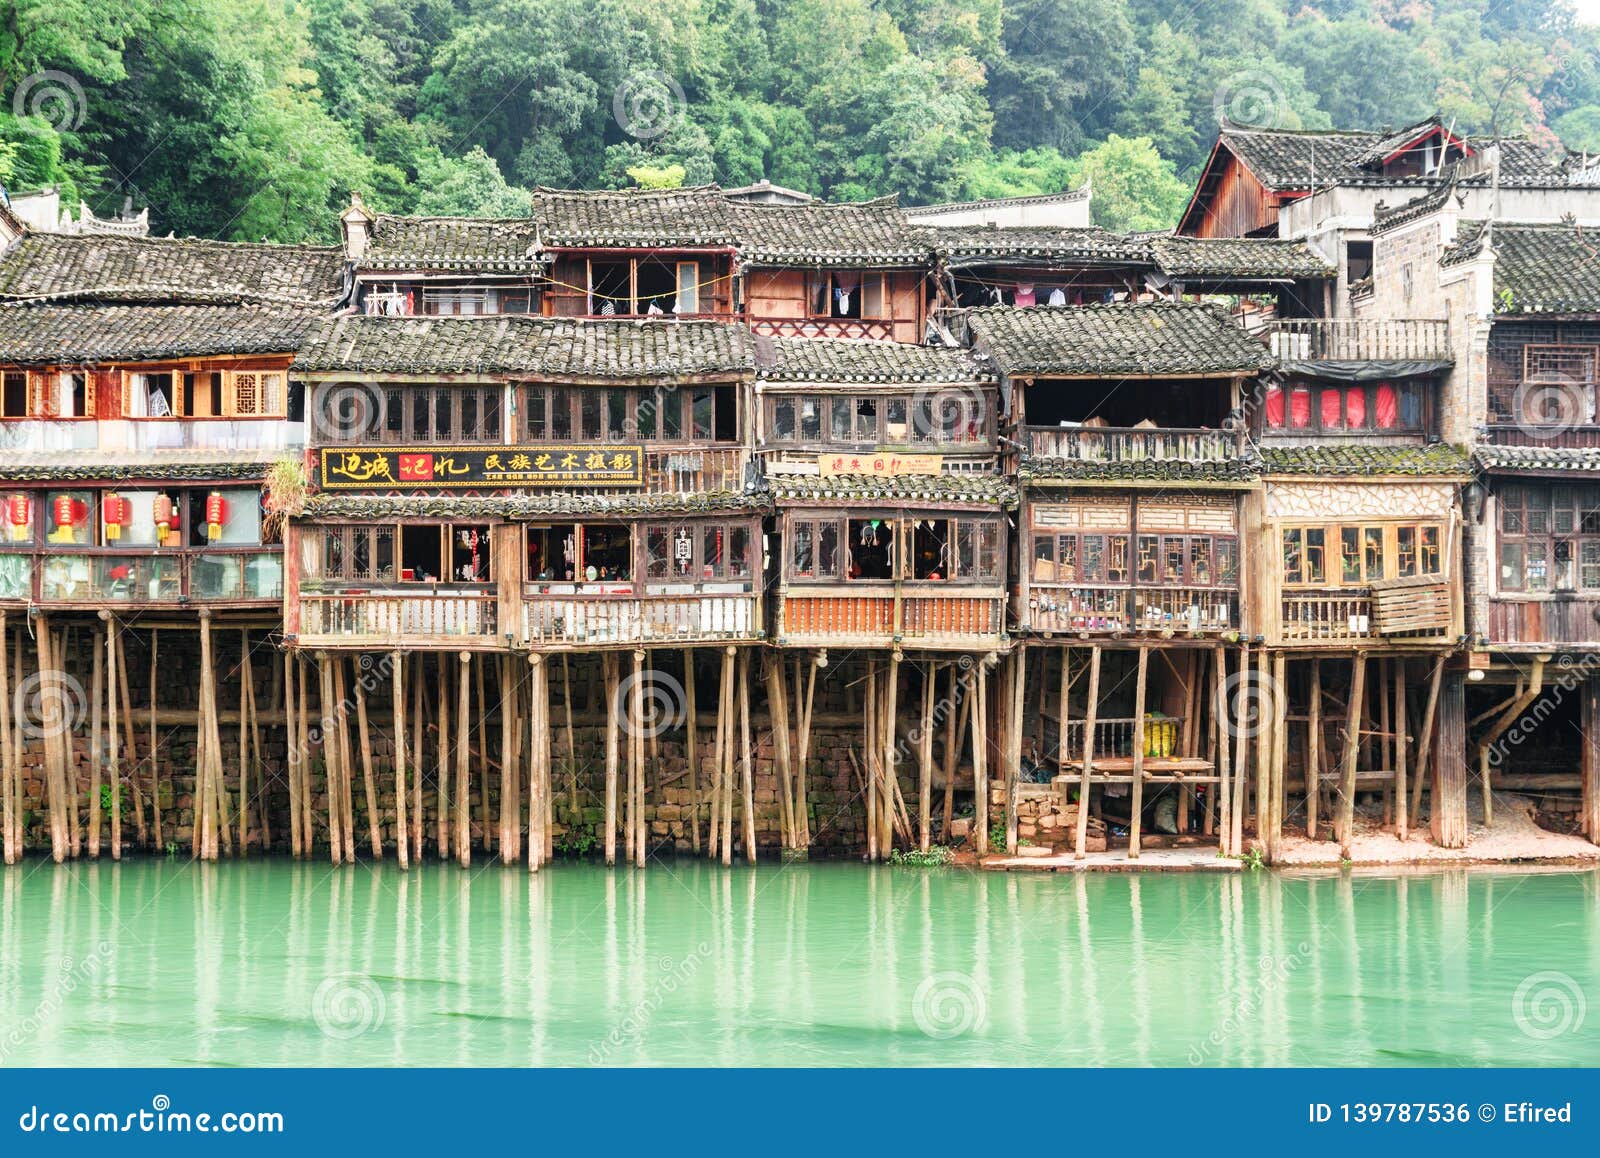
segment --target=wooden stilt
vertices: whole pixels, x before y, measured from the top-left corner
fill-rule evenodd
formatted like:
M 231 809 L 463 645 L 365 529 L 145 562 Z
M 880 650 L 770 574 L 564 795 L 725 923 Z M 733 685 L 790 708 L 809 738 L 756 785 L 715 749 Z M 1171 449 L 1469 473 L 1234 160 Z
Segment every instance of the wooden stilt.
M 53 665 L 53 632 L 44 616 L 40 616 L 35 629 L 35 644 L 38 662 L 35 694 L 38 711 L 37 725 L 40 731 L 44 749 L 44 768 L 48 805 L 48 818 L 53 862 L 60 864 L 68 855 L 68 835 L 64 820 L 63 799 L 65 788 L 59 765 L 59 679 Z M 20 714 L 26 714 L 28 705 L 22 705 Z
M 1232 844 L 1232 796 L 1234 789 L 1229 738 L 1226 726 L 1227 648 L 1220 645 L 1216 650 L 1213 668 L 1213 684 L 1211 702 L 1212 727 L 1215 743 L 1216 763 L 1219 781 L 1217 794 L 1219 833 L 1219 853 L 1225 857 L 1236 854 Z
M 438 728 L 436 789 L 437 795 L 436 830 L 436 853 L 440 860 L 450 859 L 451 836 L 450 803 L 450 769 L 452 754 L 450 739 L 450 697 L 452 666 L 446 653 L 436 655 L 439 683 L 436 700 Z
M 1306 756 L 1304 780 L 1307 815 L 1307 837 L 1314 840 L 1317 836 L 1318 814 L 1320 791 L 1322 732 L 1322 704 L 1321 659 L 1312 659 L 1311 663 L 1308 711 Z
M 477 734 L 480 739 L 480 757 L 478 773 L 479 800 L 478 807 L 482 849 L 487 854 L 493 851 L 493 826 L 491 818 L 490 803 L 491 798 L 488 715 L 488 702 L 486 695 L 485 657 L 481 657 L 472 665 L 475 683 Z
M 127 750 L 128 786 L 130 801 L 129 810 L 135 821 L 136 838 L 141 846 L 148 846 L 148 835 L 142 799 L 137 776 L 138 761 L 135 718 L 131 704 L 129 666 L 126 656 L 126 648 L 123 640 L 124 632 L 119 630 L 116 635 L 118 667 L 118 677 L 116 686 L 119 691 L 124 742 Z
M 923 690 L 919 737 L 918 830 L 918 846 L 924 853 L 929 850 L 931 842 L 931 810 L 935 687 L 938 675 L 938 665 L 929 661 L 923 668 Z
M 801 847 L 809 850 L 812 840 L 811 820 L 809 810 L 808 770 L 813 712 L 818 671 L 826 665 L 826 651 L 815 657 L 806 667 L 806 687 L 797 735 L 798 756 L 796 762 L 796 795 Z M 795 685 L 797 698 L 801 694 L 797 669 Z
M 898 782 L 897 714 L 900 677 L 900 666 L 903 661 L 903 654 L 897 650 L 892 652 L 888 667 L 882 713 L 883 741 L 881 771 L 883 781 L 880 788 L 881 822 L 879 838 L 879 853 L 886 858 L 893 849 L 893 794 L 889 786 Z
M 1257 654 L 1256 684 L 1257 696 L 1254 704 L 1259 724 L 1256 735 L 1255 824 L 1258 844 L 1265 853 L 1270 822 L 1272 767 L 1273 769 L 1275 711 L 1273 707 L 1275 690 L 1271 682 L 1271 655 L 1264 647 Z
M 1281 857 L 1286 804 L 1286 770 L 1288 747 L 1288 708 L 1289 704 L 1286 656 L 1280 651 L 1273 657 L 1273 673 L 1275 694 L 1270 697 L 1273 714 L 1273 756 L 1271 794 L 1269 809 L 1270 821 L 1267 846 L 1267 856 L 1270 863 L 1278 863 Z
M 1580 697 L 1580 788 L 1581 792 L 1579 817 L 1580 831 L 1593 843 L 1600 843 L 1600 680 L 1590 675 L 1579 684 Z M 1419 756 L 1419 776 L 1421 763 Z
M 1355 654 L 1348 709 L 1341 779 L 1337 831 L 1342 857 L 1349 859 L 1353 829 L 1357 763 L 1361 739 L 1360 733 L 1364 716 L 1365 685 L 1367 657 L 1364 652 L 1359 651 Z
M 753 866 L 757 861 L 757 838 L 754 781 L 754 757 L 750 721 L 750 652 L 747 648 L 740 651 L 739 692 L 739 704 L 741 748 L 743 827 L 746 861 Z
M 867 851 L 869 861 L 877 861 L 880 855 L 879 842 L 880 827 L 878 819 L 879 776 L 877 772 L 879 727 L 877 717 L 878 673 L 876 661 L 869 661 L 865 692 L 864 715 L 863 758 L 867 797 Z
M 515 722 L 518 718 L 514 698 L 516 682 L 513 676 L 514 657 L 507 655 L 498 657 L 498 695 L 501 723 L 501 785 L 499 802 L 498 841 L 503 865 L 510 865 L 520 858 L 520 775 L 516 763 L 516 737 L 520 730 Z M 530 833 L 533 800 L 530 784 Z M 535 742 L 530 726 L 530 746 Z M 530 655 L 530 666 L 536 666 Z
M 423 690 L 426 671 L 425 656 L 418 655 L 412 670 L 411 683 L 411 713 L 412 743 L 410 749 L 411 763 L 411 806 L 410 825 L 411 859 L 420 864 L 423 858 L 423 844 L 425 823 L 423 801 L 425 716 Z
M 548 729 L 548 669 L 543 655 L 536 652 L 529 655 L 528 708 L 528 728 L 530 767 L 528 793 L 528 843 L 527 862 L 530 873 L 539 871 L 546 859 L 546 799 L 552 788 L 549 772 L 550 752 Z M 502 858 L 507 856 L 507 843 L 502 839 Z
M 89 752 L 90 772 L 89 808 L 89 824 L 87 842 L 87 853 L 93 859 L 99 859 L 103 814 L 102 799 L 103 766 L 102 759 L 102 716 L 105 685 L 104 678 L 104 651 L 100 639 L 101 633 L 97 630 L 93 635 L 93 656 L 90 699 L 91 709 Z
M 238 728 L 237 745 L 239 790 L 238 797 L 238 847 L 240 856 L 248 855 L 249 839 L 249 824 L 251 797 L 248 694 L 248 683 L 246 673 L 250 660 L 249 636 L 248 629 L 240 629 L 241 654 L 239 672 Z
M 1393 680 L 1392 671 L 1394 661 L 1380 658 L 1377 662 L 1378 731 L 1379 767 L 1391 773 L 1396 769 L 1395 756 L 1395 729 L 1391 714 L 1391 703 L 1390 692 Z M 1383 784 L 1381 792 L 1383 807 L 1382 824 L 1386 826 L 1393 822 L 1393 782 L 1389 781 Z
M 685 676 L 684 683 L 686 707 L 685 743 L 690 808 L 689 815 L 692 853 L 701 853 L 698 730 L 694 659 L 694 650 L 686 647 L 683 654 Z
M 410 861 L 407 816 L 407 780 L 406 693 L 404 671 L 404 654 L 399 648 L 391 653 L 391 671 L 392 697 L 391 703 L 394 756 L 395 800 L 396 819 L 394 828 L 397 858 L 401 869 L 408 869 Z
M 311 789 L 310 748 L 310 705 L 311 662 L 304 653 L 296 653 L 298 697 L 298 738 L 300 753 L 297 770 L 300 785 L 301 827 L 305 856 L 314 855 L 314 801 Z
M 733 794 L 734 744 L 738 744 L 739 710 L 733 696 L 735 681 L 733 657 L 739 652 L 732 648 L 722 648 L 722 703 L 728 705 L 728 729 L 722 752 L 722 821 L 722 862 L 726 865 L 733 865 Z
M 113 859 L 120 860 L 122 845 L 121 802 L 121 785 L 117 712 L 118 702 L 116 691 L 117 682 L 116 663 L 119 654 L 116 644 L 117 620 L 106 611 L 101 615 L 105 625 L 105 649 L 104 672 L 107 714 L 107 756 L 106 773 L 110 789 L 110 839 Z M 41 618 L 41 639 L 48 633 Z
M 470 726 L 471 714 L 472 652 L 461 651 L 458 656 L 460 666 L 457 677 L 456 746 L 455 778 L 456 782 L 455 833 L 455 846 L 460 867 L 467 868 L 471 863 L 471 841 Z
M 337 775 L 339 747 L 333 716 L 334 699 L 332 666 L 326 653 L 318 652 L 316 658 L 319 680 L 319 710 L 321 718 L 321 742 L 325 779 L 325 792 L 330 863 L 337 865 L 343 862 L 342 822 L 339 818 Z
M 1135 688 L 1132 757 L 1129 840 L 1128 853 L 1129 859 L 1139 859 L 1142 824 L 1144 761 L 1146 746 L 1145 714 L 1149 652 L 1148 647 L 1139 647 Z
M 358 733 L 363 779 L 364 801 L 367 814 L 370 845 L 374 861 L 381 860 L 383 855 L 383 844 L 381 824 L 381 801 L 378 794 L 373 766 L 373 756 L 365 686 L 368 674 L 372 669 L 369 656 L 358 656 L 354 664 L 353 681 L 358 724 Z M 368 660 L 365 667 L 361 660 Z
M 356 841 L 354 825 L 353 786 L 356 769 L 355 755 L 349 732 L 350 706 L 351 702 L 344 655 L 337 653 L 334 657 L 334 690 L 336 705 L 334 712 L 339 744 L 339 794 L 338 813 L 343 827 L 341 836 L 346 864 L 356 861 Z
M 1406 661 L 1402 658 L 1395 660 L 1393 665 L 1394 699 L 1393 721 L 1396 735 L 1394 741 L 1395 761 L 1394 765 L 1395 779 L 1393 792 L 1396 832 L 1399 839 L 1403 841 L 1407 839 L 1409 823 L 1407 805 L 1408 739 Z
M 160 764 L 157 734 L 157 718 L 160 682 L 158 676 L 159 629 L 152 628 L 149 667 L 149 677 L 148 758 L 150 766 L 150 790 L 153 840 L 153 847 L 158 850 L 165 849 L 163 810 L 161 800 Z
M 77 726 L 75 697 L 71 695 L 72 682 L 63 667 L 62 671 L 63 699 L 63 725 L 60 736 L 66 792 L 65 799 L 70 857 L 75 860 L 81 855 L 82 827 L 79 803 L 80 793 L 80 779 L 78 773 L 75 732 Z M 58 643 L 58 660 L 63 663 L 77 649 L 73 646 L 75 631 L 65 628 Z
M 291 855 L 297 859 L 303 855 L 305 846 L 302 837 L 299 768 L 304 759 L 296 703 L 295 657 L 293 652 L 285 650 L 283 657 L 285 698 L 287 723 L 288 775 Z
M 644 652 L 635 650 L 632 654 L 632 668 L 630 678 L 623 683 L 624 702 L 619 705 L 619 713 L 624 722 L 624 734 L 627 740 L 627 774 L 623 785 L 624 803 L 623 816 L 624 838 L 624 859 L 631 864 L 637 864 L 640 858 L 636 848 L 639 835 L 639 819 L 637 812 L 639 805 L 638 779 L 641 774 L 643 754 L 639 741 L 643 728 L 642 713 L 644 676 L 643 671 Z
M 971 724 L 975 801 L 975 815 L 974 822 L 977 854 L 981 858 L 989 853 L 988 809 L 989 783 L 987 767 L 988 751 L 987 678 L 990 658 L 986 658 L 973 668 L 970 691 L 973 696 L 972 720 Z
M 20 809 L 16 785 L 17 762 L 13 755 L 13 705 L 10 693 L 10 632 L 6 613 L 0 609 L 0 843 L 3 847 L 4 864 L 16 864 L 21 856 L 18 826 Z
M 1468 833 L 1465 692 L 1463 676 L 1453 673 L 1441 687 L 1436 727 L 1437 735 L 1430 765 L 1432 775 L 1430 811 L 1430 825 L 1434 842 L 1445 848 L 1460 848 L 1466 846 Z
M 718 859 L 721 835 L 722 772 L 724 764 L 724 749 L 727 742 L 727 723 L 731 697 L 724 693 L 722 677 L 719 673 L 716 724 L 713 749 L 713 765 L 710 783 L 709 838 L 708 857 L 713 860 Z
M 1421 820 L 1421 797 L 1433 754 L 1434 726 L 1445 659 L 1442 655 L 1435 658 L 1429 681 L 1429 688 L 1421 728 L 1416 747 L 1416 761 L 1409 805 L 1409 817 L 1419 824 Z
M 605 864 L 612 865 L 616 864 L 617 852 L 619 734 L 621 727 L 616 653 L 608 652 L 602 656 L 607 717 L 606 742 L 605 831 L 604 838 Z
M 777 767 L 780 822 L 780 845 L 785 850 L 796 848 L 793 790 L 786 682 L 783 677 L 781 660 L 762 655 L 763 678 L 771 723 L 774 761 Z
M 261 848 L 265 851 L 272 847 L 269 794 L 265 778 L 265 771 L 253 659 L 246 634 L 246 644 L 243 675 L 245 690 L 243 701 L 249 712 L 251 753 L 250 763 L 251 780 L 257 794 L 257 810 Z M 154 749 L 152 744 L 151 757 L 153 766 Z M 157 832 L 157 844 L 161 840 Z
M 579 812 L 580 807 L 575 739 L 573 703 L 568 656 L 564 652 L 561 657 L 563 686 L 563 700 L 565 719 L 565 737 L 567 752 L 567 764 L 569 807 L 575 815 Z

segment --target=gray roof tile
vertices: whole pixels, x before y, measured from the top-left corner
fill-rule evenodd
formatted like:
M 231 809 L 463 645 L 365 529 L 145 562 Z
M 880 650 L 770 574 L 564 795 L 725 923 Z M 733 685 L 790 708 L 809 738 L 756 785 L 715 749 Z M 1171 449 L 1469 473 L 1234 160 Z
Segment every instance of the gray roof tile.
M 1113 377 L 1253 373 L 1276 365 L 1265 346 L 1248 335 L 1218 308 L 1198 302 L 1147 302 L 1067 307 L 989 308 L 972 311 L 969 316 L 976 343 L 1008 375 Z

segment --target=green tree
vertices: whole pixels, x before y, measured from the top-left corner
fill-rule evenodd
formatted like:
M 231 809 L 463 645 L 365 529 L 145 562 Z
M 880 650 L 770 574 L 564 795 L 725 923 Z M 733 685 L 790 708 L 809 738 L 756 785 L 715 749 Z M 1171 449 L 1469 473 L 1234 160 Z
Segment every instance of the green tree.
M 1120 0 L 1007 0 L 1003 20 L 1003 53 L 989 62 L 990 102 L 995 118 L 996 145 L 1019 150 L 1040 144 L 1074 151 L 1082 141 L 1109 126 L 1128 88 L 1129 63 L 1136 47 L 1133 30 Z
M 497 163 L 480 147 L 475 146 L 460 158 L 447 158 L 436 151 L 419 165 L 419 194 L 416 207 L 418 213 L 435 216 L 512 217 L 527 216 L 531 211 L 531 195 L 529 191 L 508 185 Z
M 1148 138 L 1126 138 L 1113 133 L 1106 141 L 1087 150 L 1076 159 L 1075 176 L 1078 183 L 1087 182 L 1094 188 L 1091 209 L 1094 223 L 1113 230 L 1140 231 L 1173 228 L 1189 194 L 1185 184 L 1179 180 L 1172 164 L 1161 157 Z

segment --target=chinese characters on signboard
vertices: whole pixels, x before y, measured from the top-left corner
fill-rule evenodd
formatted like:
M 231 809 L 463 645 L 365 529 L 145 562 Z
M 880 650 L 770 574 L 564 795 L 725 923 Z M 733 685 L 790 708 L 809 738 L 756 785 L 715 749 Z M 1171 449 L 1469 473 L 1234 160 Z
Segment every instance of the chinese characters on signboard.
M 593 444 L 538 444 L 518 446 L 429 447 L 325 448 L 320 451 L 319 487 L 328 490 L 347 490 L 579 486 L 628 487 L 643 484 L 643 448 L 637 445 Z
M 820 473 L 824 477 L 836 475 L 894 476 L 903 475 L 937 475 L 941 473 L 942 460 L 939 454 L 897 454 L 889 452 L 864 452 L 822 453 L 818 458 Z

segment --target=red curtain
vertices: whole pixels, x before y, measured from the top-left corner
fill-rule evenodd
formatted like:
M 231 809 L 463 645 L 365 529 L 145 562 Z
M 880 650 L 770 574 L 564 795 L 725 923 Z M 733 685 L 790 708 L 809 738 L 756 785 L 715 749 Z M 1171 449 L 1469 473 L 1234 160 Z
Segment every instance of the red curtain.
M 1348 389 L 1345 393 L 1345 404 L 1347 425 L 1352 428 L 1358 428 L 1365 425 L 1366 417 L 1365 411 L 1366 403 L 1364 388 L 1357 386 Z
M 1291 392 L 1290 407 L 1290 425 L 1296 429 L 1310 427 L 1311 401 L 1309 388 L 1296 388 Z
M 1377 386 L 1375 401 L 1376 426 L 1380 429 L 1392 429 L 1399 425 L 1398 402 L 1397 392 L 1394 386 L 1386 381 Z
M 1342 391 L 1334 387 L 1320 391 L 1320 423 L 1324 430 L 1334 430 L 1343 428 Z
M 1269 428 L 1278 429 L 1284 427 L 1285 413 L 1285 404 L 1282 387 L 1274 385 L 1268 388 L 1265 401 L 1266 423 Z

